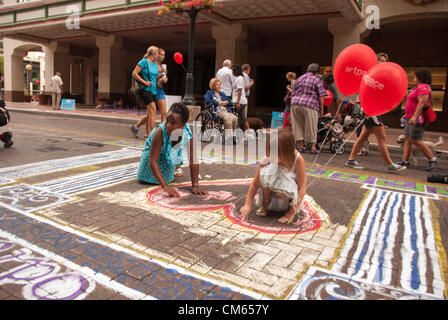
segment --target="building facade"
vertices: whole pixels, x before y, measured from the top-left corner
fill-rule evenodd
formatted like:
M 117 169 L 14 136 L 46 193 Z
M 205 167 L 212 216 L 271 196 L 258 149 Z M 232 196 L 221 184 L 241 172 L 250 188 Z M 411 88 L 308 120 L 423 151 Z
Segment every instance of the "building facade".
M 448 0 L 312 0 L 222 0 L 223 8 L 214 7 L 212 12 L 200 11 L 196 26 L 195 93 L 201 101 L 209 82 L 226 58 L 237 64 L 249 63 L 252 67 L 252 77 L 256 83 L 249 98 L 249 115 L 283 110 L 283 99 L 286 83 L 285 75 L 289 70 L 302 74 L 309 63 L 316 62 L 330 70 L 339 52 L 349 45 L 364 42 L 378 52 L 387 52 L 392 60 L 405 67 L 412 85 L 412 71 L 419 66 L 430 67 L 433 73 L 434 106 L 440 113 L 440 119 L 448 119 L 447 92 L 448 48 Z M 180 51 L 188 61 L 189 18 L 186 14 L 179 16 L 171 12 L 160 16 L 155 14 L 160 8 L 160 0 L 70 0 L 66 1 L 44 0 L 22 1 L 4 0 L 0 10 L 0 35 L 4 40 L 5 78 L 5 101 L 23 101 L 23 59 L 29 51 L 45 52 L 45 84 L 55 72 L 61 72 L 66 94 L 85 104 L 96 104 L 101 101 L 127 100 L 132 70 L 151 44 L 166 49 L 169 75 L 167 94 L 183 95 L 185 88 L 185 72 L 172 58 L 173 52 Z

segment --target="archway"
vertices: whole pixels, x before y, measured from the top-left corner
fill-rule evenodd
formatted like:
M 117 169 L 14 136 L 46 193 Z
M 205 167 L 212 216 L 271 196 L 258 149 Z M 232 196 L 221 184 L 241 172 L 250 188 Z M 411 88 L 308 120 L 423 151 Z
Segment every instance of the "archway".
M 35 69 L 39 66 L 40 70 L 40 64 L 37 59 L 33 62 L 29 57 L 29 52 L 43 52 L 43 48 L 40 44 L 26 43 L 21 41 L 9 39 L 4 39 L 5 48 L 4 49 L 5 71 L 5 85 L 4 98 L 6 102 L 22 102 L 29 101 L 29 99 L 25 93 L 26 86 L 25 73 L 25 64 L 30 64 Z M 39 72 L 35 71 L 36 78 L 41 78 Z M 25 56 L 29 59 L 24 60 Z

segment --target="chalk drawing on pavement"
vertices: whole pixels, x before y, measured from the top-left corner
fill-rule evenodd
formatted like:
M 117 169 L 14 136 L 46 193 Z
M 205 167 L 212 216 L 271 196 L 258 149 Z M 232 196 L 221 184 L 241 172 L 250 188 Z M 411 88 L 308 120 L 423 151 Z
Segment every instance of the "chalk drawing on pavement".
M 3 177 L 0 177 L 0 186 L 9 184 L 14 183 L 15 183 L 15 180 Z
M 137 300 L 146 299 L 184 299 L 188 300 L 207 299 L 228 299 L 237 294 L 244 299 L 258 299 L 262 297 L 260 294 L 204 276 L 195 274 L 175 265 L 150 258 L 146 255 L 116 243 L 111 243 L 99 238 L 68 226 L 62 226 L 50 220 L 27 213 L 0 207 L 0 213 L 9 219 L 0 219 L 0 240 L 9 239 L 0 243 L 1 250 L 11 252 L 13 245 L 17 245 L 37 253 L 58 264 L 64 266 L 85 278 L 131 299 Z M 40 285 L 48 291 L 55 282 L 49 284 L 45 281 Z M 46 249 L 36 246 L 44 240 Z M 63 284 L 60 280 L 69 280 L 66 278 L 53 280 Z M 36 220 L 43 223 L 35 224 Z M 27 239 L 19 238 L 17 234 Z
M 42 189 L 26 184 L 22 184 L 18 185 L 14 185 L 0 188 L 0 206 L 10 207 L 29 212 L 40 210 L 46 208 L 57 206 L 74 200 L 76 200 L 72 197 Z
M 139 163 L 133 163 L 120 166 L 98 170 L 95 171 L 57 179 L 38 184 L 36 186 L 50 191 L 68 195 L 76 195 L 106 188 L 128 181 L 136 180 L 139 166 Z
M 91 154 L 60 159 L 51 160 L 0 169 L 0 175 L 4 178 L 14 179 L 35 176 L 68 170 L 102 163 L 106 163 L 116 161 L 139 157 L 141 156 L 141 151 L 129 149 L 120 149 L 120 150 Z
M 380 190 L 371 190 L 367 194 L 358 211 L 353 218 L 350 227 L 346 240 L 335 262 L 330 270 L 326 272 L 344 275 L 350 279 L 375 286 L 394 287 L 412 296 L 417 297 L 443 299 L 446 286 L 443 276 L 447 272 L 443 269 L 446 264 L 446 255 L 440 240 L 439 230 L 433 225 L 434 213 L 431 209 L 430 199 L 416 195 Z M 306 288 L 315 280 L 309 279 L 301 281 L 299 294 L 305 294 Z M 354 290 L 352 298 L 366 298 L 359 290 Z M 330 278 L 325 286 L 331 284 Z
M 306 196 L 304 204 L 303 215 L 296 223 L 288 225 L 286 224 L 275 226 L 270 225 L 272 218 L 264 217 L 265 225 L 260 225 L 257 221 L 245 220 L 241 220 L 238 210 L 244 203 L 245 197 L 237 199 L 231 190 L 236 190 L 238 186 L 241 187 L 236 194 L 245 194 L 252 179 L 238 180 L 203 181 L 200 186 L 209 192 L 208 196 L 200 197 L 193 196 L 188 189 L 191 185 L 190 183 L 180 184 L 176 185 L 176 189 L 180 194 L 180 198 L 169 197 L 167 193 L 160 187 L 154 187 L 148 194 L 148 202 L 154 205 L 169 209 L 181 211 L 216 211 L 222 210 L 229 220 L 243 227 L 265 233 L 288 234 L 304 233 L 317 230 L 322 226 L 322 221 L 326 221 L 328 217 L 324 210 L 319 207 L 310 196 Z M 210 190 L 210 187 L 216 187 L 216 190 Z
M 437 297 L 420 293 L 407 291 L 388 286 L 375 284 L 362 279 L 353 279 L 348 275 L 315 267 L 311 267 L 301 281 L 299 286 L 294 290 L 288 299 L 293 300 L 417 300 L 421 299 L 428 300 L 438 300 Z

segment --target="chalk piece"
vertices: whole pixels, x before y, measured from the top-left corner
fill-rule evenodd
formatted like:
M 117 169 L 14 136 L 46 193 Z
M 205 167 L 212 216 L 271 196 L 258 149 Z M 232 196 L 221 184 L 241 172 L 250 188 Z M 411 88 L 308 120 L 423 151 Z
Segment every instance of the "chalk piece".
M 220 246 L 225 246 L 230 240 L 230 238 L 228 238 L 224 239 L 224 240 L 220 242 Z
M 199 173 L 198 178 L 198 179 L 202 179 L 201 175 Z
M 205 175 L 205 176 L 206 179 L 210 179 L 211 177 L 211 175 Z

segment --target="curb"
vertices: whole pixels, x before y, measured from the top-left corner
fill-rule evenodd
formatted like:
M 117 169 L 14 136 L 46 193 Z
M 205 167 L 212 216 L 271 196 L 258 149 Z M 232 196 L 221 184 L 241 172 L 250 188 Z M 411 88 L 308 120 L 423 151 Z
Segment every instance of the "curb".
M 80 114 L 75 113 L 45 110 L 45 111 L 33 109 L 28 109 L 14 108 L 8 107 L 8 111 L 13 112 L 24 113 L 36 115 L 43 115 L 61 117 L 65 117 L 81 119 L 86 119 L 102 121 L 121 123 L 130 124 L 135 124 L 138 119 L 127 118 L 123 118 L 107 116 L 96 115 Z

